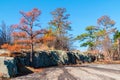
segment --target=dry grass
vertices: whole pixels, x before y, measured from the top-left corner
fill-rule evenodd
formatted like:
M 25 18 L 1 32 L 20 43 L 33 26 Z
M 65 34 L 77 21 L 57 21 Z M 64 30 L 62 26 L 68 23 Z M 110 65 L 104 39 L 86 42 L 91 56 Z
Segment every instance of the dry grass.
M 15 52 L 13 53 L 4 53 L 0 54 L 0 56 L 7 57 L 13 57 L 20 56 L 22 54 L 19 52 Z
M 44 71 L 44 68 L 36 68 L 38 69 L 30 67 L 25 67 L 30 70 L 32 70 L 30 71 L 37 73 L 35 72 L 39 72 L 39 73 Z
M 3 53 L 1 54 L 0 55 L 0 56 L 9 57 L 12 55 L 9 53 Z
M 120 64 L 120 60 L 115 61 L 105 60 L 107 61 L 103 60 L 105 61 L 97 61 L 93 63 L 100 64 Z

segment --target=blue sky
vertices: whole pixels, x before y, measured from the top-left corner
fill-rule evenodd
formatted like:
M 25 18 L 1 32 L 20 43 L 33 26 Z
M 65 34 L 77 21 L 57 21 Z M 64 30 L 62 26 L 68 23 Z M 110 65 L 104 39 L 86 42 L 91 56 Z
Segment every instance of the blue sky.
M 73 31 L 70 32 L 75 36 L 80 34 L 84 32 L 85 27 L 91 25 L 97 25 L 97 19 L 102 16 L 104 15 L 108 15 L 111 19 L 115 20 L 116 24 L 115 27 L 117 27 L 119 31 L 120 29 L 120 0 L 0 0 L 0 21 L 4 20 L 5 21 L 7 25 L 15 24 L 19 22 L 21 15 L 19 13 L 20 10 L 27 11 L 29 11 L 33 9 L 33 8 L 37 8 L 41 10 L 42 12 L 42 13 L 39 19 L 42 27 L 46 27 L 48 26 L 48 22 L 52 19 L 52 15 L 51 17 L 50 12 L 57 8 L 61 7 L 62 8 L 66 8 L 68 13 L 71 15 L 69 19 L 72 23 L 71 25 L 73 30 Z M 75 46 L 78 46 L 78 49 L 82 50 L 86 48 L 79 48 L 79 44 L 77 43 L 75 43 Z

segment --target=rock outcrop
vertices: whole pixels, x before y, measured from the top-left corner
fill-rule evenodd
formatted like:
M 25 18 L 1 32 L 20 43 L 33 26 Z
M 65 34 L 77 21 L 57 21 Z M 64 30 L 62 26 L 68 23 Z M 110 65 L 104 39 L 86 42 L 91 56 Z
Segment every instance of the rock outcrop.
M 1 77 L 13 77 L 18 74 L 16 63 L 17 65 L 17 63 L 16 59 L 11 57 L 0 57 L 0 69 Z
M 26 52 L 22 53 L 22 55 L 21 56 L 13 57 L 0 57 L 0 73 L 3 74 L 3 77 L 13 77 L 17 75 L 18 74 L 27 73 L 25 72 L 30 70 L 27 70 L 25 66 L 30 66 L 34 67 L 35 68 L 45 67 L 56 66 L 63 65 L 76 64 L 80 64 L 86 62 L 94 62 L 95 60 L 95 56 L 91 55 L 84 54 L 80 52 L 68 51 L 54 50 L 56 51 L 39 51 L 35 52 L 34 58 L 32 64 L 33 65 L 31 65 L 30 60 L 30 52 Z

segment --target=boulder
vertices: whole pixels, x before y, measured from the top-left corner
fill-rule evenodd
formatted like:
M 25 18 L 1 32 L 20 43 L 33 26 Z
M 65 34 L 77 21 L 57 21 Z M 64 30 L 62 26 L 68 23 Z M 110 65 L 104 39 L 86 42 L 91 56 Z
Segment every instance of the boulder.
M 40 52 L 36 52 L 33 60 L 33 67 L 47 67 L 53 65 L 51 64 L 52 62 L 49 56 L 49 53 L 44 51 L 38 51 Z
M 2 75 L 2 77 L 9 77 L 7 78 L 12 77 L 13 77 L 17 75 L 18 74 L 17 69 L 16 63 L 17 63 L 16 59 L 12 57 L 0 57 L 0 72 Z
M 58 63 L 57 61 L 58 65 L 62 64 L 63 65 L 68 63 L 68 57 L 66 51 L 58 50 L 55 51 L 57 56 L 58 56 Z
M 46 67 L 53 66 L 62 65 L 71 64 L 75 64 L 87 62 L 93 62 L 94 60 L 94 56 L 91 56 L 90 54 L 90 56 L 86 54 L 84 54 L 81 52 L 67 51 L 58 50 L 54 50 L 52 51 L 37 51 L 34 53 L 35 55 L 33 60 L 32 67 L 38 68 L 41 67 Z M 18 62 L 25 66 L 31 66 L 30 63 L 30 52 L 26 52 L 25 54 L 27 55 L 20 57 L 18 56 L 17 60 L 20 61 Z

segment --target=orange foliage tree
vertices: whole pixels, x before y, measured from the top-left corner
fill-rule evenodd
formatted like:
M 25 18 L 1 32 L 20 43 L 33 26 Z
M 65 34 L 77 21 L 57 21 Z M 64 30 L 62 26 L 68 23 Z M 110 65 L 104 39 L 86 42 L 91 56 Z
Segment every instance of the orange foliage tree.
M 56 38 L 57 37 L 53 34 L 55 33 L 51 30 L 53 29 L 49 29 L 47 33 L 45 34 L 44 35 L 41 39 L 41 40 L 43 43 L 45 45 L 50 48 L 53 47 L 54 47 L 53 41 L 54 42 Z
M 19 52 L 22 47 L 22 46 L 15 44 L 15 45 L 3 44 L 1 47 L 1 48 L 6 49 L 7 49 L 12 52 L 16 51 Z
M 43 29 L 40 28 L 40 25 L 38 21 L 38 17 L 40 16 L 41 12 L 41 11 L 36 8 L 34 8 L 34 9 L 28 12 L 26 12 L 20 11 L 20 12 L 22 16 L 22 17 L 19 24 L 13 25 L 12 29 L 13 28 L 15 29 L 13 33 L 12 34 L 13 38 L 14 36 L 14 40 L 15 44 L 21 44 L 27 47 L 30 47 L 31 51 L 30 58 L 30 62 L 34 61 L 33 60 L 34 52 L 33 53 L 34 49 L 34 45 L 39 42 L 41 41 L 41 37 L 46 33 L 48 32 L 47 30 Z

